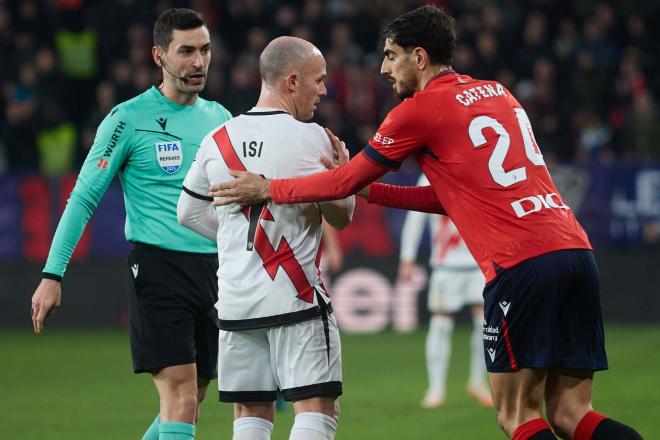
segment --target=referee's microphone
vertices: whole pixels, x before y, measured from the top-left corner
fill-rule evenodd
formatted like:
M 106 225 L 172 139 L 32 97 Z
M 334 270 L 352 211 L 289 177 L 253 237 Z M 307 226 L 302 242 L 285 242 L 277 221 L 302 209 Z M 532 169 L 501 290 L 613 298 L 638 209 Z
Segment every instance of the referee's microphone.
M 186 77 L 184 76 L 178 76 L 172 73 L 168 68 L 162 57 L 159 56 L 158 58 L 160 62 L 160 66 L 164 68 L 168 74 L 177 79 L 182 81 L 184 84 L 188 81 Z

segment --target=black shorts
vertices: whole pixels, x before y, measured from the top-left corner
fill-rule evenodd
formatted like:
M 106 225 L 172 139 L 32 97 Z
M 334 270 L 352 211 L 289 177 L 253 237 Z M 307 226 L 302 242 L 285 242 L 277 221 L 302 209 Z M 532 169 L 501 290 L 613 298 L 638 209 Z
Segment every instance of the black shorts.
M 217 273 L 218 261 L 216 254 L 200 254 L 171 251 L 137 243 L 128 258 L 128 282 L 129 290 L 128 305 L 133 366 L 136 373 L 156 371 L 166 367 L 191 363 L 196 363 L 198 377 L 214 379 L 217 375 L 218 329 L 216 323 L 217 312 L 214 307 L 218 297 Z
M 507 372 L 525 368 L 561 368 L 599 370 L 608 369 L 601 312 L 598 273 L 592 251 L 582 249 L 557 251 L 531 258 L 509 269 L 498 271 L 496 278 L 487 284 L 484 291 L 484 344 L 486 364 L 489 372 Z

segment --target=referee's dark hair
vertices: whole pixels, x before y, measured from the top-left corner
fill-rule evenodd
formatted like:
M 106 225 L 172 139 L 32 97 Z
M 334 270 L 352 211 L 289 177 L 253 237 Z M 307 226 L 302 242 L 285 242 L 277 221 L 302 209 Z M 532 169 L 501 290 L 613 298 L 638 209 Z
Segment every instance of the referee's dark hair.
M 384 39 L 400 46 L 408 52 L 417 47 L 424 48 L 429 55 L 431 63 L 449 66 L 452 62 L 454 49 L 456 45 L 455 20 L 443 10 L 431 5 L 427 5 L 410 11 L 399 16 L 392 21 L 383 33 Z
M 185 8 L 171 8 L 162 12 L 154 24 L 153 33 L 154 46 L 161 46 L 164 50 L 168 50 L 170 44 L 173 38 L 173 30 L 184 30 L 195 29 L 204 26 L 208 27 L 204 19 L 202 14 L 193 10 Z

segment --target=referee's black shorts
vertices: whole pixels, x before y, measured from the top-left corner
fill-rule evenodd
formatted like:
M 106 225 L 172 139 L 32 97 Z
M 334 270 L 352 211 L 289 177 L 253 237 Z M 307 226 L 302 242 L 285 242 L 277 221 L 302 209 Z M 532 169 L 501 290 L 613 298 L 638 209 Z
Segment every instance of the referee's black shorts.
M 217 275 L 218 263 L 217 254 L 205 254 L 171 251 L 152 246 L 137 243 L 128 256 L 128 305 L 133 366 L 136 373 L 157 371 L 166 367 L 191 363 L 196 363 L 198 377 L 212 379 L 217 376 L 218 329 L 216 323 L 217 312 L 214 307 L 218 297 Z

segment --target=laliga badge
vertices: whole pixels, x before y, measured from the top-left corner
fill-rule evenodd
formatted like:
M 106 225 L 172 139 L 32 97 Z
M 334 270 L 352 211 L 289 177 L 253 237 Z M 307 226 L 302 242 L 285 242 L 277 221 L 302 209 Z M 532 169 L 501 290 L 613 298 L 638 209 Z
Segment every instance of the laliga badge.
M 170 141 L 168 142 L 156 142 L 155 144 L 156 156 L 158 163 L 162 170 L 169 174 L 175 174 L 181 166 L 183 153 L 182 146 L 180 141 Z

